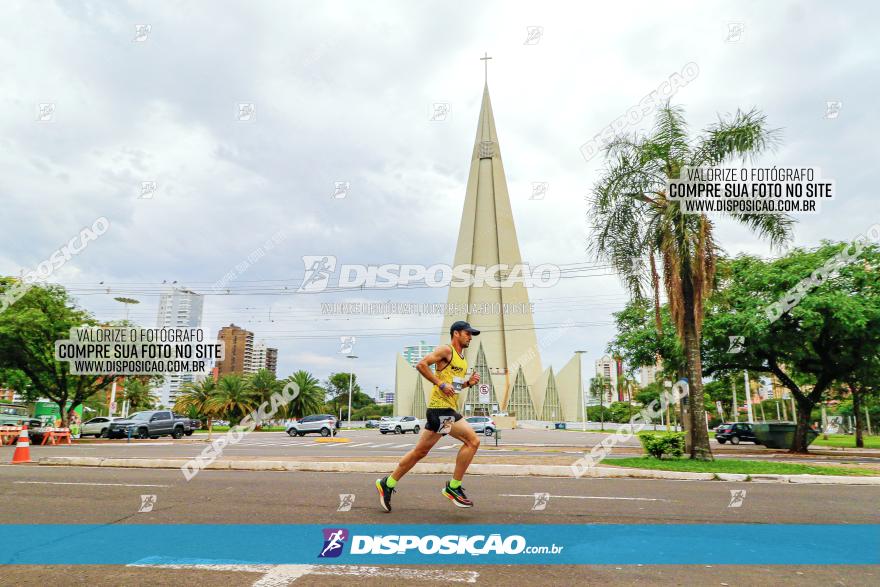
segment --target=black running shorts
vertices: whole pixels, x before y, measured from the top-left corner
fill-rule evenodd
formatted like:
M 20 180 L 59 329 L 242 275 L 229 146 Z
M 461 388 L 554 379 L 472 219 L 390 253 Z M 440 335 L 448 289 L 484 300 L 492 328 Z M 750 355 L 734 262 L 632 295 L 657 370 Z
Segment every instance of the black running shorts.
M 441 423 L 441 417 L 446 417 L 442 419 L 448 419 L 448 417 L 453 417 L 455 422 L 459 421 L 463 416 L 452 408 L 428 408 L 426 411 L 426 422 L 425 427 L 426 429 L 436 433 L 440 431 Z

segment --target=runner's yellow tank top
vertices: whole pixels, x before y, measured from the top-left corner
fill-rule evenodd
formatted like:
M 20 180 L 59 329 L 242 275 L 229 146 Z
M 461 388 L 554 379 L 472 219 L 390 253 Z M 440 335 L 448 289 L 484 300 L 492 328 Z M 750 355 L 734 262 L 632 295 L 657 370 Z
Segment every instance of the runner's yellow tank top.
M 455 395 L 447 395 L 441 391 L 437 385 L 434 385 L 432 389 L 428 408 L 447 408 L 458 409 L 458 395 L 462 388 L 463 384 L 467 381 L 466 377 L 468 366 L 466 359 L 458 353 L 452 345 L 449 345 L 452 351 L 451 362 L 436 374 L 440 382 L 444 382 L 451 385 L 455 391 Z

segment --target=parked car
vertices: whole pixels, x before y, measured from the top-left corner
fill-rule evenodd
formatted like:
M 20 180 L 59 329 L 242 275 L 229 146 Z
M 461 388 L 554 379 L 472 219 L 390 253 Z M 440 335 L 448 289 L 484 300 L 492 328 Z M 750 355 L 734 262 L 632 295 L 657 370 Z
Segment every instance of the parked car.
M 130 436 L 145 439 L 169 435 L 176 439 L 181 438 L 190 426 L 189 418 L 175 418 L 173 412 L 166 410 L 151 410 L 136 413 L 127 418 L 109 423 L 108 438 L 121 438 L 129 436 L 129 430 L 131 430 Z
M 42 424 L 39 418 L 33 418 L 29 417 L 27 407 L 23 405 L 10 403 L 0 403 L 0 425 L 5 426 L 21 426 L 26 422 L 30 429 L 41 427 Z
M 340 425 L 336 417 L 328 414 L 319 414 L 315 415 L 306 416 L 289 424 L 286 430 L 287 434 L 291 436 L 303 436 L 309 433 L 318 433 L 325 438 L 333 435 Z
M 373 419 L 369 419 L 371 420 L 366 420 L 365 425 L 366 428 L 378 428 L 381 421 Z
M 743 441 L 752 442 L 756 444 L 761 444 L 756 437 L 751 423 L 726 423 L 718 426 L 715 432 L 715 438 L 720 444 L 724 444 L 728 441 L 735 445 Z
M 83 423 L 81 430 L 81 436 L 85 437 L 86 436 L 92 435 L 96 438 L 103 437 L 108 437 L 110 423 L 125 419 L 121 417 L 95 417 Z
M 395 434 L 404 434 L 409 431 L 415 434 L 419 434 L 421 428 L 419 420 L 413 416 L 400 416 L 396 417 L 389 417 L 389 419 L 380 422 L 379 427 L 380 434 L 385 434 L 392 432 Z
M 472 416 L 465 419 L 471 426 L 476 433 L 482 433 L 488 436 L 492 436 L 494 433 L 496 428 L 496 424 L 491 418 L 483 416 Z

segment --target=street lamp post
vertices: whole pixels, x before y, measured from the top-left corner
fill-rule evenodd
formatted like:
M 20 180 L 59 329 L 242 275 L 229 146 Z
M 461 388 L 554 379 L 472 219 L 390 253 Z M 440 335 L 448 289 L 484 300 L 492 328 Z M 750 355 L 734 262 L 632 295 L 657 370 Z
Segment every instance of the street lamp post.
M 578 356 L 579 364 L 578 379 L 578 383 L 580 402 L 579 400 L 582 424 L 582 431 L 586 431 L 585 402 L 583 388 L 582 365 L 582 359 L 581 355 L 587 352 L 583 350 L 574 351 Z
M 351 417 L 352 395 L 352 389 L 353 371 L 350 371 L 349 384 L 348 410 L 348 420 L 349 428 L 351 428 Z M 354 355 L 348 355 L 347 358 L 350 359 L 357 359 L 358 357 Z

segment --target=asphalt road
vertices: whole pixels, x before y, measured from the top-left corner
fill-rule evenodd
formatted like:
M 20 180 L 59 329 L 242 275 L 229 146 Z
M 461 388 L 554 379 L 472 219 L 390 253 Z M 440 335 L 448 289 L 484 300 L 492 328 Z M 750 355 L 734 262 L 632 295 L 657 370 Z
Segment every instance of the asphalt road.
M 373 483 L 376 475 L 291 472 L 203 471 L 188 483 L 177 470 L 26 466 L 0 466 L 0 523 L 41 523 L 154 524 L 177 523 L 208 524 L 272 523 L 369 524 L 394 523 L 498 524 L 747 523 L 880 523 L 879 488 L 870 487 L 615 479 L 476 477 L 464 481 L 476 508 L 459 511 L 439 494 L 445 477 L 430 475 L 409 475 L 401 481 L 391 515 L 380 511 Z M 338 568 L 235 565 L 219 569 L 99 566 L 47 567 L 2 566 L 3 584 L 173 585 L 214 582 L 231 585 L 340 585 L 388 585 L 390 581 L 432 586 L 463 582 L 481 585 L 522 585 L 524 580 L 535 585 L 584 583 L 682 585 L 732 585 L 758 581 L 776 585 L 803 585 L 805 581 L 841 585 L 874 585 L 880 583 L 880 568 L 872 566 L 530 566 L 344 567 Z M 533 511 L 535 492 L 551 493 L 545 510 Z M 156 495 L 154 510 L 139 514 L 143 494 Z M 740 507 L 730 507 L 732 489 L 743 489 L 747 492 Z M 339 511 L 341 494 L 355 495 L 350 511 Z M 14 555 L 14 540 L 3 550 L 6 556 Z

